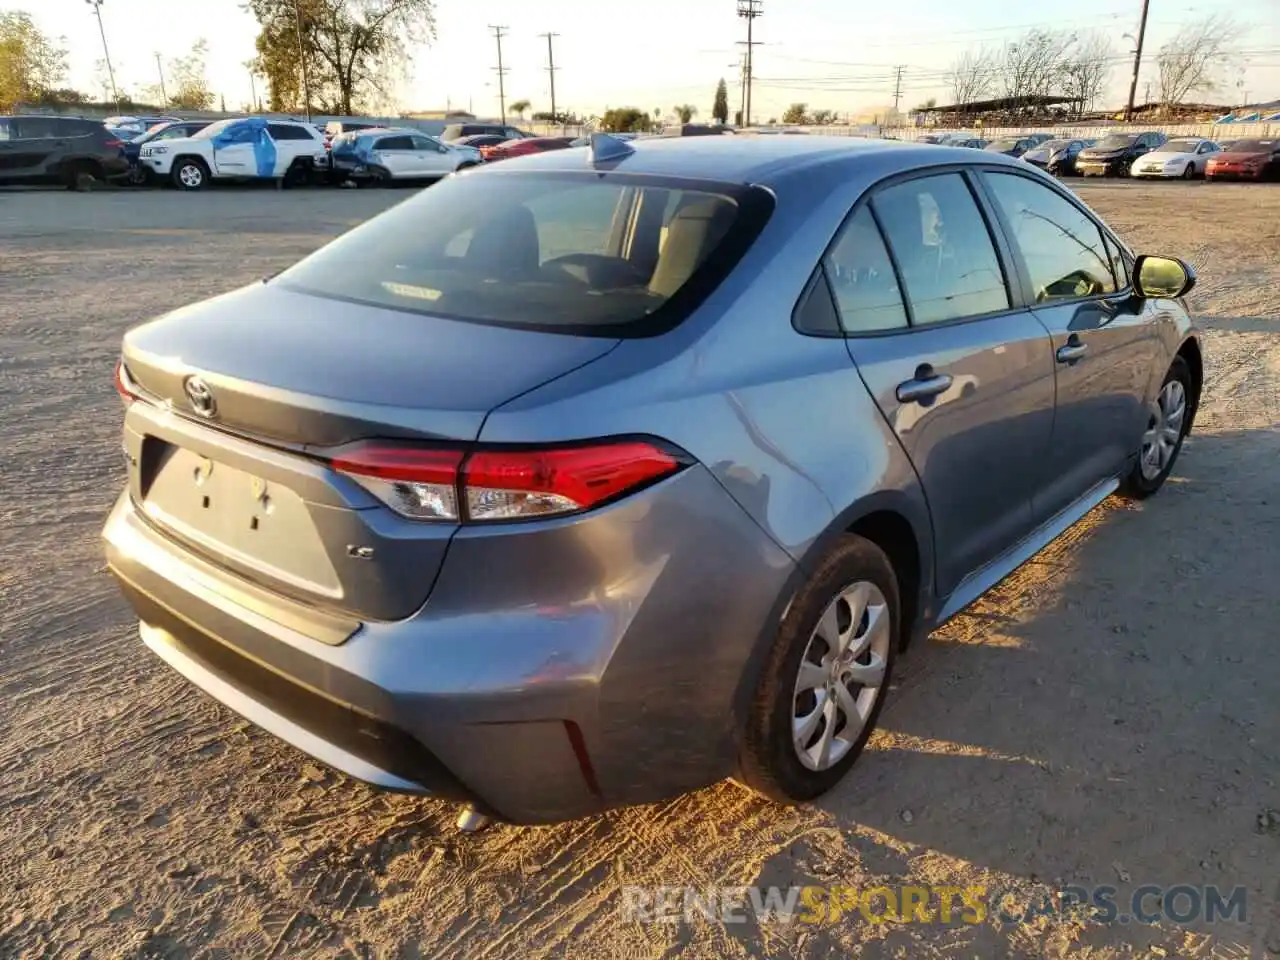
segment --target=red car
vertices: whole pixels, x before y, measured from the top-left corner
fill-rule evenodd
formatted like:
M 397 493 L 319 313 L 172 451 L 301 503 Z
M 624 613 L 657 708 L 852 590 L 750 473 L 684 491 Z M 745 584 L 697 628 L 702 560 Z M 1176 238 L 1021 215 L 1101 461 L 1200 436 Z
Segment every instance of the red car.
M 1280 180 L 1280 139 L 1241 139 L 1234 142 L 1221 152 L 1211 156 L 1207 162 L 1205 175 L 1208 180 L 1221 179 Z
M 525 155 L 567 148 L 574 138 L 568 137 L 534 137 L 508 140 L 497 145 L 480 147 L 481 153 L 485 160 L 489 162 Z

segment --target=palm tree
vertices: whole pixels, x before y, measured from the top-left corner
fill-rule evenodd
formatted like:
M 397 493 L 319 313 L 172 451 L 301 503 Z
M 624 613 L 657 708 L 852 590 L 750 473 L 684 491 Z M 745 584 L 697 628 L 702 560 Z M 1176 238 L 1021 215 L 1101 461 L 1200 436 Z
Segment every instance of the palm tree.
M 531 102 L 527 98 L 513 102 L 511 105 L 511 110 L 517 114 L 522 122 L 524 118 L 524 113 L 531 107 Z
M 689 123 L 697 111 L 695 106 L 689 104 L 675 105 L 673 109 L 678 116 L 681 123 Z

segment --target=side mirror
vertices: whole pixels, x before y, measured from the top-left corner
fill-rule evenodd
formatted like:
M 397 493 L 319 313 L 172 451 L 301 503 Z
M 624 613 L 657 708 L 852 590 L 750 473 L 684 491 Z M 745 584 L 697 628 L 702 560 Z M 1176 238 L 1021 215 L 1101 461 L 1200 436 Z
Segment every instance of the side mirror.
M 1178 259 L 1146 255 L 1141 255 L 1136 258 L 1133 270 L 1133 281 L 1136 294 L 1143 298 L 1175 298 L 1184 296 L 1194 288 L 1196 281 L 1195 271 L 1186 263 Z

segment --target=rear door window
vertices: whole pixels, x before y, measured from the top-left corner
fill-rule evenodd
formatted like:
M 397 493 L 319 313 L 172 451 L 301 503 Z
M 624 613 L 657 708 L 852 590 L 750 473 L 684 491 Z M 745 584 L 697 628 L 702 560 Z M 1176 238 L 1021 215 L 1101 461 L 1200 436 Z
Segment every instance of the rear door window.
M 268 132 L 273 140 L 309 140 L 314 139 L 305 128 L 296 125 L 272 123 L 267 125 Z
M 864 206 L 846 224 L 824 260 L 824 268 L 837 305 L 841 328 L 847 333 L 854 334 L 904 328 L 909 324 L 895 272 L 879 229 L 869 208 Z
M 408 136 L 394 136 L 380 138 L 374 145 L 374 149 L 378 151 L 409 151 L 414 149 L 412 138 Z
M 677 322 L 719 283 L 753 241 L 772 207 L 765 191 L 705 181 L 689 182 L 657 177 L 609 176 L 586 172 L 450 178 L 364 224 L 281 274 L 277 282 L 314 294 L 466 320 L 607 336 L 641 335 Z
M 987 225 L 965 180 L 960 174 L 952 173 L 913 179 L 878 191 L 871 201 L 900 272 L 913 325 L 927 325 L 1009 309 L 1010 301 L 1003 273 Z

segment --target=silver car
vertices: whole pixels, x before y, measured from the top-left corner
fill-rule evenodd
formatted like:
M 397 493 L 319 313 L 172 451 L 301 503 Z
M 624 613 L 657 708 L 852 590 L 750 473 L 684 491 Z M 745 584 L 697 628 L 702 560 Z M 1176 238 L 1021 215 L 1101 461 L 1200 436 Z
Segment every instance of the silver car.
M 551 822 L 664 798 L 731 776 L 780 801 L 809 801 L 848 773 L 876 723 L 899 651 L 974 601 L 1115 490 L 1146 498 L 1164 483 L 1194 418 L 1202 381 L 1201 343 L 1182 299 L 1195 277 L 1180 260 L 1134 254 L 1094 214 L 1045 174 L 1007 156 L 959 148 L 819 137 L 711 137 L 618 141 L 598 135 L 588 149 L 547 153 L 459 174 L 376 217 L 276 276 L 129 330 L 118 370 L 129 480 L 104 529 L 109 565 L 138 614 L 143 642 L 181 674 L 247 718 L 338 770 L 385 788 L 450 797 L 513 823 Z

